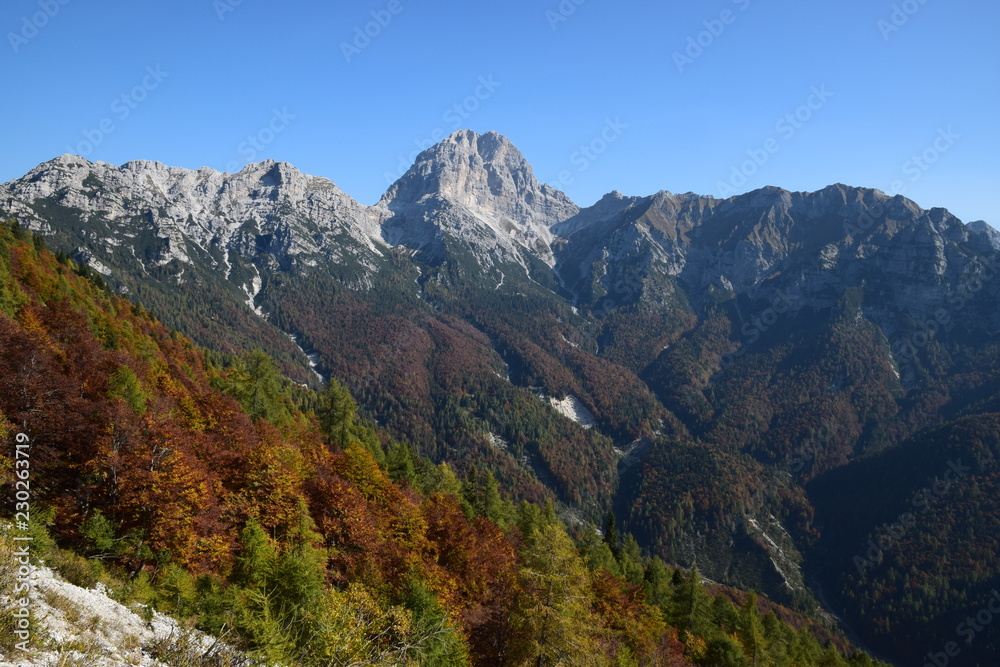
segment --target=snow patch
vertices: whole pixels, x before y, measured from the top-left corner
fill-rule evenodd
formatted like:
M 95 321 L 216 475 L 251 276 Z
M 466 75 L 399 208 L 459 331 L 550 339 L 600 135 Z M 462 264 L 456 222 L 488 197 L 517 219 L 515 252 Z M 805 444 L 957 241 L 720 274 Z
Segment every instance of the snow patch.
M 753 528 L 752 533 L 762 538 L 766 543 L 764 547 L 775 570 L 781 577 L 786 587 L 790 590 L 799 590 L 803 589 L 801 573 L 797 564 L 770 535 L 767 531 L 762 528 L 756 518 L 752 516 L 746 516 L 747 523 Z M 769 514 L 768 519 L 769 528 L 776 528 L 783 540 L 793 543 L 790 536 L 778 520 L 773 515 Z M 784 565 L 788 569 L 783 569 Z
M 505 381 L 509 383 L 511 382 L 510 377 L 510 368 L 509 364 L 505 363 L 505 375 L 501 375 L 501 374 L 493 370 L 493 374 L 500 379 Z
M 252 265 L 256 273 L 255 277 L 251 280 L 251 285 L 249 289 L 244 284 L 244 291 L 248 297 L 247 305 L 252 310 L 260 317 L 266 321 L 267 317 L 262 308 L 256 305 L 255 300 L 262 288 L 263 282 L 259 270 L 256 265 Z
M 112 272 L 110 268 L 105 265 L 98 260 L 94 258 L 90 258 L 88 262 L 87 262 L 91 269 L 105 276 L 110 276 Z

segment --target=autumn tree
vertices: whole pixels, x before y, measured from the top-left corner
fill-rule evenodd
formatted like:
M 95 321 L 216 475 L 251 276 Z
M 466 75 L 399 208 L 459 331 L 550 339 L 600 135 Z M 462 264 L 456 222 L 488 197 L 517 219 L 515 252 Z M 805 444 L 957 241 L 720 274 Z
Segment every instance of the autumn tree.
M 551 519 L 534 517 L 525 522 L 529 531 L 524 535 L 525 547 L 522 553 L 523 563 L 519 577 L 521 589 L 513 619 L 516 638 L 514 655 L 518 664 L 545 665 L 591 665 L 606 664 L 606 660 L 598 653 L 600 622 L 591 605 L 589 575 L 571 540 L 561 525 Z

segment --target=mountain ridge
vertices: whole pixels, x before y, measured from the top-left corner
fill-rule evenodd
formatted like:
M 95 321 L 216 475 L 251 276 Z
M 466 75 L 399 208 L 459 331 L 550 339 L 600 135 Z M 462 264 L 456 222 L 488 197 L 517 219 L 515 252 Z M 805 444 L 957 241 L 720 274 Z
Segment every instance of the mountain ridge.
M 249 331 L 249 339 L 262 338 L 299 381 L 311 382 L 318 354 L 303 332 L 267 322 L 282 307 L 269 293 L 278 276 L 329 276 L 349 290 L 371 290 L 391 272 L 409 273 L 417 298 L 488 282 L 498 291 L 529 282 L 567 300 L 587 316 L 600 318 L 615 308 L 654 304 L 665 312 L 705 309 L 716 300 L 740 297 L 769 302 L 790 291 L 800 294 L 792 309 L 833 307 L 839 293 L 859 280 L 886 280 L 898 309 L 870 314 L 888 338 L 897 339 L 911 318 L 923 322 L 959 298 L 954 294 L 990 266 L 983 258 L 1000 248 L 1000 235 L 984 223 L 965 225 L 943 208 L 924 209 L 903 196 L 836 183 L 814 192 L 794 192 L 770 186 L 725 199 L 663 190 L 642 198 L 613 191 L 588 208 L 580 208 L 564 194 L 538 182 L 523 154 L 503 135 L 460 130 L 424 151 L 374 206 L 362 205 L 328 179 L 304 174 L 288 163 L 268 160 L 248 165 L 236 174 L 168 167 L 156 161 L 133 160 L 118 167 L 65 154 L 38 166 L 24 177 L 0 186 L 9 213 L 39 233 L 57 233 L 48 220 L 68 216 L 74 242 L 62 249 L 109 278 L 120 293 L 158 300 L 170 297 L 148 291 L 197 293 L 196 284 L 210 285 L 216 302 L 237 296 L 251 312 L 231 311 L 209 337 L 198 341 L 211 347 L 235 326 Z M 1000 331 L 1000 316 L 979 310 L 975 326 Z
M 693 197 L 720 202 L 739 200 L 760 204 L 770 193 L 782 196 L 820 195 L 832 191 L 870 192 L 888 198 L 900 198 L 916 209 L 924 210 L 914 202 L 900 195 L 892 197 L 875 188 L 834 183 L 814 191 L 799 191 L 768 185 L 722 199 L 709 195 L 701 195 L 693 192 L 679 193 L 664 190 L 648 195 L 624 195 L 617 190 L 612 190 L 590 206 L 579 206 L 564 193 L 547 184 L 535 180 L 531 166 L 510 140 L 493 130 L 482 134 L 467 129 L 456 131 L 443 140 L 418 154 L 412 166 L 383 193 L 378 202 L 372 205 L 362 204 L 338 187 L 329 177 L 305 174 L 288 162 L 267 159 L 246 164 L 239 172 L 226 172 L 203 166 L 197 169 L 169 166 L 156 160 L 136 159 L 127 161 L 118 166 L 102 161 L 91 161 L 77 155 L 66 153 L 41 163 L 24 176 L 34 176 L 39 169 L 47 165 L 79 165 L 83 163 L 97 167 L 125 170 L 137 166 L 159 171 L 204 175 L 209 174 L 222 177 L 266 171 L 276 167 L 281 172 L 296 174 L 310 181 L 327 183 L 359 207 L 367 209 L 375 209 L 396 199 L 393 193 L 406 192 L 406 185 L 414 180 L 414 172 L 419 173 L 422 165 L 425 172 L 423 176 L 441 176 L 437 172 L 426 173 L 432 166 L 440 163 L 440 157 L 447 147 L 459 146 L 474 141 L 488 146 L 485 155 L 480 150 L 479 155 L 488 170 L 493 168 L 494 157 L 505 157 L 512 151 L 515 165 L 525 170 L 531 188 L 536 187 L 554 195 L 571 213 L 553 224 L 563 223 L 577 213 L 597 207 L 609 198 L 637 200 L 660 196 L 669 197 Z M 417 197 L 411 190 L 403 199 L 406 204 L 438 190 L 426 187 Z M 984 220 L 969 222 L 979 232 L 995 229 Z M 6 186 L 23 179 L 14 179 L 1 185 Z M 455 187 L 455 192 L 461 192 L 463 188 Z
M 275 275 L 329 273 L 349 289 L 372 289 L 394 255 L 406 255 L 413 268 L 418 297 L 486 279 L 498 290 L 528 280 L 595 314 L 644 300 L 671 304 L 680 288 L 702 309 L 719 293 L 773 300 L 784 276 L 793 271 L 803 285 L 802 306 L 831 307 L 833 295 L 874 267 L 895 276 L 897 299 L 919 321 L 956 298 L 950 292 L 975 272 L 976 259 L 1000 248 L 1000 234 L 984 223 L 965 225 L 942 208 L 924 209 L 905 197 L 837 183 L 814 192 L 794 192 L 770 186 L 725 199 L 663 190 L 642 198 L 613 191 L 590 207 L 580 208 L 561 192 L 538 182 L 523 154 L 503 135 L 460 130 L 419 154 L 413 166 L 373 206 L 362 205 L 328 179 L 304 174 L 287 162 L 265 160 L 233 173 L 168 167 L 156 161 L 132 160 L 119 167 L 66 154 L 37 166 L 24 177 L 0 186 L 0 201 L 6 200 L 7 212 L 38 232 L 52 234 L 50 209 L 75 218 L 76 242 L 65 250 L 109 278 L 116 265 L 137 276 L 157 273 L 158 282 L 197 280 L 214 284 L 220 294 L 238 294 L 256 318 L 268 319 L 267 283 Z M 300 332 L 283 331 L 294 339 L 283 344 L 285 366 L 295 357 L 299 366 L 313 350 L 297 349 Z M 902 327 L 893 314 L 883 314 L 879 324 L 890 338 Z M 901 279 L 927 268 L 934 277 L 917 286 Z M 261 327 L 236 312 L 229 317 L 252 329 Z M 123 294 L 140 289 L 139 282 L 115 284 Z M 985 314 L 986 330 L 1000 330 L 1000 320 Z M 945 252 L 958 242 L 965 250 Z
M 808 218 L 840 201 L 844 238 L 836 235 L 829 241 L 845 240 L 853 229 L 868 238 L 874 230 L 864 226 L 866 211 L 851 208 L 851 202 L 867 204 L 889 201 L 908 210 L 915 218 L 929 213 L 910 200 L 898 196 L 891 198 L 877 190 L 834 184 L 814 192 L 794 192 L 770 186 L 724 199 L 687 193 L 678 196 L 665 190 L 645 197 L 625 197 L 614 190 L 590 207 L 580 208 L 563 193 L 537 181 L 523 155 L 503 135 L 462 130 L 419 154 L 413 166 L 386 190 L 379 202 L 370 207 L 359 203 L 326 178 L 303 174 L 288 163 L 270 160 L 249 164 L 233 175 L 203 167 L 196 170 L 169 167 L 149 160 L 132 160 L 119 167 L 66 154 L 43 163 L 22 178 L 3 185 L 10 214 L 34 218 L 22 201 L 50 197 L 68 185 L 65 173 L 56 175 L 52 184 L 46 177 L 66 169 L 99 173 L 137 191 L 137 207 L 149 213 L 166 201 L 168 207 L 163 218 L 176 220 L 157 231 L 168 247 L 161 263 L 188 259 L 181 235 L 193 233 L 202 249 L 215 242 L 228 252 L 230 245 L 251 253 L 235 222 L 220 224 L 217 220 L 242 216 L 274 217 L 279 205 L 266 206 L 280 196 L 303 217 L 315 218 L 326 233 L 346 232 L 361 249 L 358 259 L 368 270 L 386 247 L 404 246 L 436 262 L 443 258 L 443 236 L 455 236 L 474 248 L 477 261 L 490 267 L 495 261 L 518 263 L 529 273 L 525 252 L 562 274 L 553 245 L 564 247 L 570 237 L 639 205 L 655 209 L 645 221 L 675 242 L 684 241 L 705 210 L 768 209 L 771 224 L 796 201 Z M 322 245 L 313 228 L 296 234 L 278 232 L 276 249 L 288 262 L 295 255 L 316 254 Z M 974 225 L 968 230 L 985 238 L 994 248 L 1000 237 Z M 754 282 L 762 277 L 744 267 L 736 277 L 738 283 Z M 62 203 L 87 206 L 88 198 L 76 194 Z M 254 275 L 240 285 L 252 302 Z M 235 207 L 232 192 L 246 192 L 245 200 Z M 183 225 L 188 218 L 196 218 L 201 231 Z M 38 181 L 51 185 L 46 191 L 30 187 Z M 89 172 L 74 183 L 81 191 Z M 703 230 L 721 242 L 720 231 Z M 276 230 L 266 227 L 258 230 L 263 237 Z M 184 208 L 185 200 L 196 208 Z M 303 258 L 308 265 L 317 259 Z

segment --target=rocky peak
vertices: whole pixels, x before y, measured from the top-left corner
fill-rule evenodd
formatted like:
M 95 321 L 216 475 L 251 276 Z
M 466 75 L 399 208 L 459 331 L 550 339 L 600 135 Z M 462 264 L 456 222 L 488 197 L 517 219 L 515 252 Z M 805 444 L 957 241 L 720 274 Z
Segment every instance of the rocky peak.
M 415 203 L 426 197 L 438 197 L 463 206 L 478 213 L 504 217 L 518 225 L 536 221 L 547 226 L 576 214 L 579 209 L 561 192 L 538 182 L 531 167 L 517 148 L 505 137 L 493 131 L 481 135 L 469 130 L 457 132 L 418 155 L 415 163 L 389 190 L 383 198 L 391 207 Z
M 981 221 L 965 226 L 943 209 L 925 210 L 903 196 L 836 183 L 816 192 L 794 192 L 771 186 L 726 199 L 662 191 L 647 197 L 628 197 L 614 190 L 588 209 L 580 209 L 561 192 L 539 182 L 521 152 L 503 135 L 462 130 L 423 152 L 374 208 L 360 205 L 327 179 L 304 174 L 289 163 L 270 160 L 249 164 L 236 174 L 177 168 L 142 159 L 117 166 L 65 154 L 36 167 L 24 177 L 0 187 L 0 204 L 38 230 L 52 232 L 36 204 L 39 200 L 76 210 L 88 224 L 102 225 L 80 243 L 131 244 L 139 232 L 150 229 L 167 244 L 155 243 L 148 254 L 157 264 L 209 255 L 216 245 L 223 253 L 206 260 L 230 274 L 229 261 L 242 256 L 264 267 L 276 262 L 282 267 L 312 267 L 327 262 L 342 263 L 347 252 L 373 271 L 385 245 L 402 245 L 422 253 L 420 260 L 431 264 L 469 253 L 482 271 L 503 285 L 512 262 L 534 272 L 540 260 L 551 265 L 567 290 L 586 295 L 600 279 L 607 291 L 636 272 L 677 277 L 699 293 L 710 284 L 730 285 L 735 291 L 750 290 L 774 276 L 796 277 L 820 289 L 839 289 L 861 275 L 859 266 L 907 278 L 912 292 L 899 297 L 914 305 L 932 301 L 915 284 L 923 280 L 929 285 L 953 283 L 965 265 L 954 244 L 971 243 L 980 254 L 1000 248 L 1000 233 Z
M 969 233 L 975 235 L 983 237 L 993 249 L 1000 250 L 1000 232 L 989 224 L 982 220 L 969 222 L 966 227 Z
M 325 238 L 343 231 L 356 242 L 354 249 L 366 255 L 363 261 L 370 264 L 371 253 L 380 254 L 378 220 L 373 211 L 353 200 L 327 179 L 307 176 L 288 163 L 270 160 L 246 165 L 239 173 L 224 173 L 206 167 L 196 170 L 166 166 L 159 162 L 137 159 L 118 166 L 65 154 L 38 166 L 23 178 L 0 186 L 0 193 L 11 212 L 37 231 L 50 232 L 48 220 L 36 212 L 34 204 L 41 199 L 76 212 L 88 226 L 97 217 L 105 221 L 98 235 L 106 247 L 128 244 L 149 229 L 164 242 L 149 254 L 159 266 L 173 260 L 192 265 L 197 257 L 229 273 L 231 269 L 230 252 L 250 260 L 291 265 L 313 266 L 328 254 Z M 273 258 L 258 257 L 253 235 L 281 238 L 281 245 L 266 244 Z M 94 238 L 80 237 L 81 253 Z M 222 250 L 222 257 L 208 252 L 214 245 Z
M 445 230 L 450 235 L 482 249 L 496 246 L 507 259 L 515 259 L 524 249 L 551 263 L 552 226 L 577 214 L 580 210 L 565 194 L 539 182 L 521 152 L 505 137 L 493 131 L 482 135 L 470 130 L 461 130 L 419 154 L 414 164 L 385 194 L 377 206 L 383 213 L 383 235 L 390 243 L 425 249 L 432 245 L 440 245 L 440 231 Z M 489 257 L 480 257 L 487 264 L 493 263 Z

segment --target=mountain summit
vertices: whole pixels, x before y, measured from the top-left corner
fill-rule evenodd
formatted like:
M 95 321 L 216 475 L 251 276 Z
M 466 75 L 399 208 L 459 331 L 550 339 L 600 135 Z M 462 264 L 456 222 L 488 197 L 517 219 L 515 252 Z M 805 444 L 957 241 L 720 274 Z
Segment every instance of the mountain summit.
M 504 136 L 492 131 L 480 135 L 470 130 L 456 132 L 441 142 L 419 154 L 414 165 L 383 195 L 383 202 L 415 203 L 426 197 L 440 197 L 480 212 L 508 218 L 513 224 L 524 225 L 529 221 L 550 226 L 575 214 L 579 209 L 562 193 L 538 182 L 530 165 L 519 150 Z
M 433 242 L 447 232 L 459 235 L 474 247 L 499 249 L 506 260 L 520 262 L 520 251 L 526 250 L 539 256 L 550 265 L 554 262 L 550 245 L 553 238 L 551 226 L 578 213 L 579 209 L 565 194 L 537 181 L 531 167 L 517 148 L 505 137 L 493 131 L 481 135 L 469 130 L 456 132 L 438 144 L 419 154 L 414 165 L 385 193 L 378 206 L 389 212 L 385 216 L 385 239 L 392 245 L 400 244 L 426 251 L 442 250 Z M 494 253 L 487 253 L 481 257 L 491 263 Z

